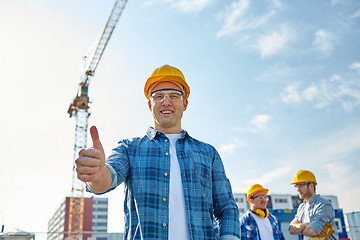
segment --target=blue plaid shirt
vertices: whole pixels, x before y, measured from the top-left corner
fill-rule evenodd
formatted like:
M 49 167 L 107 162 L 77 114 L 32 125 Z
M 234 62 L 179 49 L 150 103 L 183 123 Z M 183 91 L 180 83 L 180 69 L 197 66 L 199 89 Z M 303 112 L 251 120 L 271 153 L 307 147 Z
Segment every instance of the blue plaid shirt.
M 327 222 L 332 225 L 335 233 L 331 235 L 328 239 L 332 240 L 339 239 L 338 235 L 336 231 L 335 217 L 335 213 L 333 207 L 329 201 L 319 195 L 315 195 L 309 202 L 310 205 L 308 209 L 309 213 L 310 221 L 310 226 L 315 232 L 320 233 L 324 228 Z M 295 217 L 297 219 L 301 222 L 302 217 L 305 211 L 305 202 L 302 202 L 297 209 L 297 213 Z M 301 239 L 303 239 L 303 235 L 301 234 Z
M 256 221 L 250 213 L 250 209 L 240 218 L 241 234 L 241 240 L 261 240 L 260 235 L 259 229 L 257 225 Z M 273 234 L 274 240 L 285 240 L 281 227 L 278 221 L 275 216 L 273 216 L 270 212 L 269 217 L 268 217 L 273 230 Z
M 125 224 L 124 239 L 168 239 L 169 206 L 168 202 L 169 194 L 170 156 L 170 142 L 164 134 L 149 127 L 145 137 L 121 140 L 105 163 L 112 175 L 112 184 L 108 191 L 112 190 L 123 182 L 125 183 L 125 197 L 124 208 L 126 224 Z M 176 145 L 177 156 L 181 171 L 182 181 L 186 212 L 189 239 L 206 240 L 217 239 L 213 224 L 214 218 L 219 222 L 220 240 L 240 239 L 239 212 L 232 193 L 230 183 L 225 174 L 223 164 L 215 148 L 208 144 L 199 141 L 189 136 L 183 129 L 181 138 L 177 140 Z

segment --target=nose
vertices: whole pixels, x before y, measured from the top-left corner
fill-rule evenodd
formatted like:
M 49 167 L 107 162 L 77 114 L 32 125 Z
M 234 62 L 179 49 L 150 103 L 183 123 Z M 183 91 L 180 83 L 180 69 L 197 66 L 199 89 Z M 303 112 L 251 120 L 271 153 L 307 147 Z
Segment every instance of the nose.
M 164 97 L 162 101 L 162 105 L 170 105 L 171 103 L 170 99 L 168 95 L 164 95 Z

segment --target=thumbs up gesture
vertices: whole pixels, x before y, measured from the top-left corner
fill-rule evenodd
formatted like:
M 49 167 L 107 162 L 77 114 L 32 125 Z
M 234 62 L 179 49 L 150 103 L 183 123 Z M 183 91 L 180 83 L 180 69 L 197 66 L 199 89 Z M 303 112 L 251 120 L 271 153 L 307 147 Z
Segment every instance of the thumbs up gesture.
M 93 143 L 93 147 L 85 149 L 79 150 L 79 158 L 75 160 L 78 179 L 84 182 L 88 182 L 90 183 L 97 182 L 100 178 L 102 174 L 105 163 L 105 155 L 103 147 L 100 141 L 98 132 L 96 127 L 92 126 L 90 129 L 90 132 Z

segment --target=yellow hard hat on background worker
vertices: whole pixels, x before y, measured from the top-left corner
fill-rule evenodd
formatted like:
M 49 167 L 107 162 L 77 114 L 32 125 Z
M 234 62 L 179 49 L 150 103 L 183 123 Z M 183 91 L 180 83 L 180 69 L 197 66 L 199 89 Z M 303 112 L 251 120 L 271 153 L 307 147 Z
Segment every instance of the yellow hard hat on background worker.
M 264 188 L 259 184 L 255 184 L 251 186 L 247 192 L 247 201 L 250 202 L 250 197 L 255 193 L 261 191 L 265 192 L 265 194 L 266 196 L 269 190 Z
M 166 82 L 172 82 L 178 85 L 180 85 L 184 92 L 184 99 L 188 99 L 190 93 L 190 89 L 188 85 L 185 80 L 185 78 L 181 71 L 177 68 L 169 65 L 164 65 L 160 67 L 155 69 L 145 83 L 144 92 L 148 100 L 150 100 L 150 98 L 151 90 L 155 87 L 156 83 L 168 81 Z
M 297 172 L 294 177 L 294 182 L 290 184 L 292 184 L 292 185 L 300 183 L 310 182 L 314 182 L 316 186 L 317 184 L 316 179 L 313 173 L 307 170 L 301 170 Z

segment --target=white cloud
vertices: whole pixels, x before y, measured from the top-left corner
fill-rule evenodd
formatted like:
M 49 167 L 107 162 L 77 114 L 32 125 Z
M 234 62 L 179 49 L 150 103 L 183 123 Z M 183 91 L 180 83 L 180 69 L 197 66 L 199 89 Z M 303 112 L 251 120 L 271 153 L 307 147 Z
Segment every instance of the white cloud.
M 142 5 L 143 7 L 147 7 L 155 4 L 164 2 L 167 3 L 172 2 L 172 0 L 146 0 Z
M 248 186 L 250 186 L 257 183 L 263 185 L 263 187 L 267 188 L 266 184 L 269 184 L 270 182 L 277 181 L 277 179 L 281 179 L 283 177 L 288 177 L 289 174 L 291 169 L 288 167 L 282 167 L 273 170 L 270 172 L 264 174 L 260 174 L 256 175 L 261 177 L 255 177 L 257 178 L 248 179 L 244 180 L 244 183 Z
M 345 79 L 339 75 L 334 74 L 327 79 L 322 79 L 314 83 L 307 87 L 305 87 L 303 91 L 298 90 L 298 86 L 296 83 L 287 86 L 280 95 L 282 101 L 289 104 L 292 103 L 296 103 L 305 100 L 313 103 L 315 108 L 324 108 L 333 104 L 339 103 L 345 111 L 349 112 L 353 111 L 356 107 L 360 105 L 360 85 L 357 81 L 353 81 Z M 357 64 L 353 64 L 353 69 L 358 69 L 359 66 Z
M 341 162 L 337 161 L 332 161 L 334 162 L 328 162 L 324 163 L 322 168 L 327 172 L 330 179 L 332 179 L 332 183 L 336 180 L 336 186 L 338 186 L 338 190 L 347 189 L 346 185 L 350 183 L 349 180 L 348 176 L 351 171 L 351 167 L 348 165 L 346 165 Z M 327 186 L 325 185 L 330 185 L 330 189 L 336 187 L 332 184 L 324 183 L 323 183 L 325 188 Z
M 360 62 L 356 62 L 352 63 L 349 67 L 351 69 L 358 71 L 360 74 Z
M 267 114 L 259 114 L 255 116 L 248 122 L 250 124 L 247 126 L 242 126 L 244 127 L 237 126 L 232 128 L 233 131 L 243 132 L 259 134 L 263 134 L 271 137 L 276 135 L 276 128 L 277 127 L 272 124 L 271 125 L 272 118 L 273 117 Z M 242 143 L 243 144 L 242 146 L 246 145 Z M 230 148 L 230 146 L 227 147 Z
M 359 9 L 350 17 L 355 18 L 356 18 L 360 17 L 360 9 Z
M 266 1 L 267 9 L 265 7 L 265 12 L 260 13 L 253 13 L 251 6 L 251 1 L 247 0 L 238 0 L 227 6 L 225 10 L 219 14 L 219 18 L 224 22 L 222 27 L 217 33 L 217 38 L 234 36 L 238 37 L 237 45 L 242 46 L 250 46 L 260 52 L 262 57 L 273 55 L 281 51 L 295 36 L 295 31 L 293 31 L 288 23 L 278 24 L 273 22 L 272 20 L 278 13 L 278 12 L 284 8 L 282 3 L 278 0 L 272 0 Z
M 289 85 L 285 88 L 281 94 L 281 98 L 283 102 L 288 103 L 298 102 L 302 99 L 301 98 L 298 92 L 297 87 L 298 89 L 298 84 L 296 83 Z
M 275 8 L 279 9 L 283 8 L 283 3 L 279 0 L 270 0 L 270 2 L 273 6 Z
M 213 0 L 178 0 L 180 1 L 176 1 L 171 5 L 176 8 L 183 12 L 198 12 L 200 11 L 215 1 Z
M 206 7 L 213 3 L 213 2 L 217 0 L 148 0 L 142 5 L 145 7 L 156 4 L 157 3 L 165 3 L 170 4 L 170 6 L 175 8 L 182 12 L 198 12 L 202 10 Z
M 334 6 L 342 2 L 340 1 L 342 0 L 332 0 L 331 3 L 332 6 Z
M 311 101 L 319 94 L 318 87 L 314 84 L 310 86 L 304 90 L 304 96 L 306 100 Z
M 360 90 L 353 88 L 356 86 L 349 86 L 350 83 L 345 81 L 341 76 L 337 75 L 333 75 L 328 79 L 322 79 L 317 85 L 318 90 L 319 88 L 318 94 L 312 99 L 315 103 L 315 107 L 319 108 L 323 108 L 337 102 L 340 103 L 344 110 L 349 112 L 353 110 L 357 106 L 360 104 Z
M 250 30 L 262 30 L 262 28 L 269 29 L 264 26 L 268 26 L 271 18 L 276 14 L 278 10 L 282 8 L 282 4 L 276 0 L 270 1 L 269 9 L 266 13 L 262 15 L 252 16 L 247 15 L 250 9 L 251 1 L 247 0 L 238 0 L 237 2 L 233 2 L 230 6 L 226 7 L 225 11 L 224 11 L 219 14 L 219 18 L 225 22 L 217 34 L 217 38 L 227 37 L 236 34 L 240 35 L 240 39 L 244 39 L 252 41 L 254 37 L 258 37 L 256 32 L 251 32 L 252 36 L 251 36 L 245 31 Z
M 273 31 L 270 33 L 266 35 L 260 35 L 258 39 L 258 41 L 256 47 L 260 52 L 262 57 L 273 55 L 285 49 L 285 47 L 294 37 L 294 31 L 290 28 L 288 24 L 282 24 L 279 30 L 277 31 Z
M 331 173 L 337 169 L 333 163 L 345 164 L 340 160 L 351 161 L 352 155 L 357 165 L 358 154 L 356 154 L 360 148 L 360 143 L 359 139 L 360 135 L 360 124 L 354 124 L 346 127 L 342 129 L 318 139 L 315 139 L 309 142 L 305 142 L 301 145 L 298 146 L 282 158 L 287 160 L 289 165 L 296 167 L 301 166 L 308 166 L 312 165 L 312 169 L 332 169 L 332 171 L 326 171 Z M 356 170 L 348 168 L 344 165 L 341 171 L 344 175 L 348 171 L 356 171 Z
M 261 114 L 260 115 L 256 115 L 250 122 L 250 124 L 254 126 L 256 129 L 265 130 L 268 126 L 269 123 L 271 119 L 271 115 Z
M 219 148 L 219 153 L 222 155 L 230 155 L 234 154 L 236 150 L 244 146 L 244 143 L 238 139 L 236 138 L 233 139 L 229 142 L 231 143 L 221 145 Z
M 286 81 L 287 82 L 289 78 L 291 78 L 295 75 L 297 74 L 298 69 L 290 66 L 288 64 L 281 62 L 283 63 L 276 63 L 265 70 L 258 76 L 254 78 L 256 81 L 265 82 L 282 82 Z
M 315 34 L 315 40 L 313 41 L 313 45 L 320 51 L 328 54 L 329 53 L 332 51 L 334 43 L 335 38 L 333 34 L 322 29 L 319 29 Z
M 225 36 L 229 36 L 235 33 L 247 28 L 246 23 L 243 19 L 243 21 L 239 20 L 242 16 L 244 16 L 247 11 L 248 10 L 250 5 L 250 1 L 248 0 L 240 0 L 237 2 L 233 2 L 230 6 L 226 7 L 226 9 L 224 13 L 220 13 L 221 18 L 225 19 L 224 20 L 224 25 L 221 30 L 217 33 L 217 37 L 220 38 Z

